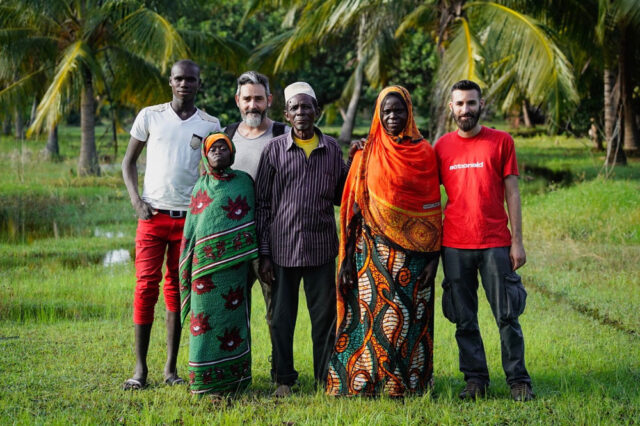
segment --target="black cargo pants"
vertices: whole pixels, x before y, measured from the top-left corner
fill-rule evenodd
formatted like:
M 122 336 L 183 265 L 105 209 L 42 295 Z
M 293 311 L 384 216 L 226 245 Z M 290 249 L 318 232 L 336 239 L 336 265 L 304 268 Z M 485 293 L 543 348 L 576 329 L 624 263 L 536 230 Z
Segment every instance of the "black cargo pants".
M 459 365 L 465 379 L 488 385 L 489 377 L 484 348 L 477 320 L 478 302 L 477 289 L 479 272 L 486 295 L 499 329 L 501 344 L 502 364 L 508 385 L 518 382 L 532 382 L 525 366 L 523 333 L 517 318 L 525 308 L 526 294 L 519 275 L 512 271 L 509 255 L 509 247 L 502 247 L 482 249 L 456 249 L 442 246 L 442 254 L 444 275 L 442 304 L 444 316 L 456 325 L 456 338 L 459 350 Z

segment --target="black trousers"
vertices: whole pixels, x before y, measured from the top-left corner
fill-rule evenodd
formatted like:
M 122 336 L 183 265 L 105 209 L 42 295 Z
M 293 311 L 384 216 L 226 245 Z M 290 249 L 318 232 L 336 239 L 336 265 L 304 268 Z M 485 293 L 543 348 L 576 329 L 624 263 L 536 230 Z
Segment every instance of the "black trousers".
M 479 328 L 477 316 L 478 306 L 478 271 L 481 277 L 486 296 L 499 329 L 501 345 L 502 364 L 508 385 L 518 382 L 532 382 L 525 366 L 524 340 L 518 317 L 524 309 L 526 293 L 518 275 L 512 270 L 508 247 L 502 247 L 483 249 L 456 249 L 442 246 L 443 267 L 445 278 L 443 284 L 443 310 L 446 317 L 456 324 L 456 338 L 459 350 L 459 366 L 466 382 L 470 380 L 489 385 L 489 376 L 484 347 Z
M 292 385 L 298 379 L 298 372 L 294 369 L 293 350 L 293 340 L 298 308 L 298 301 L 300 280 L 304 279 L 304 288 L 311 321 L 313 350 L 314 376 L 316 383 L 325 383 L 328 363 L 335 341 L 336 302 L 335 283 L 335 259 L 321 266 L 309 267 L 284 267 L 274 264 L 275 280 L 272 290 L 272 306 L 273 314 L 271 324 L 272 350 L 272 367 L 271 376 L 276 383 Z

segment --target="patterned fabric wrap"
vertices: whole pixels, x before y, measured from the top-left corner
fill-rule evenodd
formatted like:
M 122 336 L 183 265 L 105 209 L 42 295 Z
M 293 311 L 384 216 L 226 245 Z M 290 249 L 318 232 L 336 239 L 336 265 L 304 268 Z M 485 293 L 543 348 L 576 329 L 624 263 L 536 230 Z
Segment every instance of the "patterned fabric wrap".
M 429 388 L 433 370 L 434 285 L 432 280 L 423 288 L 418 288 L 416 281 L 426 264 L 426 257 L 420 253 L 405 251 L 379 237 L 372 237 L 369 230 L 365 228 L 357 242 L 355 258 L 359 278 L 353 288 L 339 287 L 338 299 L 344 304 L 343 315 L 338 317 L 339 325 L 334 353 L 330 361 L 327 382 L 327 393 L 331 395 L 355 395 L 372 396 L 383 394 L 395 397 L 422 393 Z
M 183 324 L 190 317 L 190 340 L 189 373 L 192 393 L 240 391 L 251 382 L 250 330 L 247 282 L 248 262 L 257 257 L 257 240 L 255 230 L 253 181 L 247 173 L 227 169 L 218 175 L 209 167 L 203 142 L 202 155 L 205 172 L 198 180 L 193 190 L 189 209 L 185 223 L 180 260 L 181 319 Z
M 337 285 L 337 340 L 329 368 L 327 393 L 333 395 L 375 395 L 383 393 L 393 396 L 422 392 L 429 383 L 432 375 L 433 292 L 434 270 L 423 289 L 416 286 L 417 279 L 427 264 L 427 257 L 433 257 L 440 250 L 441 234 L 441 213 L 439 181 L 435 154 L 428 142 L 422 138 L 415 124 L 409 93 L 399 85 L 384 89 L 378 96 L 369 135 L 364 149 L 355 155 L 346 182 L 341 203 L 339 269 L 344 265 L 347 241 L 356 240 L 355 262 L 358 281 L 352 286 Z M 397 137 L 388 134 L 381 123 L 381 109 L 384 98 L 392 93 L 401 97 L 407 107 L 408 116 L 405 128 Z M 354 212 L 355 202 L 360 209 L 361 215 Z M 353 227 L 352 221 L 360 222 Z

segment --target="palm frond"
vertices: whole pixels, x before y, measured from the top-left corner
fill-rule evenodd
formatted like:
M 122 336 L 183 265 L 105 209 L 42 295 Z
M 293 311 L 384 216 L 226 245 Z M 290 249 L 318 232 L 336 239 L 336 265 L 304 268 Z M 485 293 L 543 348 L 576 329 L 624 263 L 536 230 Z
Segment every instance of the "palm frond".
M 64 52 L 58 65 L 54 76 L 38 107 L 36 116 L 28 131 L 28 135 L 40 130 L 45 122 L 48 128 L 55 123 L 62 112 L 66 110 L 67 105 L 66 100 L 74 97 L 80 90 L 82 79 L 81 67 L 84 66 L 95 72 L 98 67 L 87 45 L 82 41 L 77 41 L 69 46 Z
M 436 16 L 437 11 L 430 2 L 423 2 L 411 12 L 405 16 L 395 32 L 395 36 L 398 37 L 404 34 L 408 30 L 412 28 L 424 28 L 431 25 Z
M 231 39 L 221 37 L 211 33 L 207 33 L 200 31 L 180 30 L 179 33 L 189 49 L 195 60 L 214 62 L 223 70 L 236 74 L 245 68 L 247 58 L 249 57 L 249 50 L 241 43 Z
M 28 74 L 9 84 L 0 91 L 0 110 L 4 111 L 8 111 L 17 105 L 23 106 L 28 104 L 35 94 L 38 93 L 43 83 L 44 77 L 44 71 L 41 69 Z
M 466 18 L 461 17 L 456 20 L 457 25 L 453 33 L 454 34 L 446 48 L 442 63 L 438 71 L 438 85 L 446 87 L 445 92 L 456 82 L 463 79 L 471 80 L 477 82 L 481 87 L 485 85 L 483 78 L 477 71 L 476 61 L 482 61 L 483 55 L 483 48 L 476 37 L 476 34 L 471 31 L 470 25 Z
M 126 49 L 115 48 L 108 51 L 104 58 L 105 67 L 104 74 L 115 103 L 138 109 L 146 105 L 152 105 L 165 102 L 170 93 L 168 80 L 155 65 L 133 54 Z
M 572 67 L 563 53 L 553 39 L 549 30 L 534 19 L 515 10 L 493 2 L 471 2 L 465 6 L 474 29 L 485 28 L 487 32 L 485 46 L 497 56 L 512 56 L 509 66 L 514 70 L 519 86 L 525 97 L 535 104 L 546 103 L 546 108 L 554 122 L 558 123 L 577 103 L 579 99 L 575 85 Z
M 113 23 L 114 28 L 122 45 L 136 54 L 152 62 L 158 63 L 163 74 L 175 60 L 186 58 L 188 54 L 187 46 L 175 27 L 159 14 L 146 8 L 140 8 Z

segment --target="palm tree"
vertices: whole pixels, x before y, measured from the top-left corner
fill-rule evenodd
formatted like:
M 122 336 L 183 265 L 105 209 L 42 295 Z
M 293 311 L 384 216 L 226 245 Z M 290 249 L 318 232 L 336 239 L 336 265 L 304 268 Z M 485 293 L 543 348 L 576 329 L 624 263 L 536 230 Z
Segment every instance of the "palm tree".
M 600 75 L 603 82 L 605 139 L 607 143 L 607 164 L 626 164 L 625 150 L 631 152 L 638 151 L 639 137 L 631 101 L 633 88 L 632 71 L 635 66 L 635 55 L 630 40 L 640 37 L 640 11 L 636 0 L 565 0 L 561 2 L 548 1 L 528 2 L 528 8 L 531 13 L 547 22 L 562 34 L 573 54 L 573 60 L 576 66 L 581 62 L 583 71 L 590 67 Z M 509 3 L 519 3 L 514 0 Z
M 341 102 L 347 106 L 343 114 L 344 120 L 338 141 L 345 143 L 350 142 L 358 108 L 358 104 L 366 78 L 373 87 L 385 86 L 389 78 L 389 71 L 393 65 L 391 61 L 386 60 L 398 46 L 398 40 L 393 36 L 402 13 L 404 1 L 391 2 L 379 0 L 313 0 L 309 1 L 295 0 L 284 1 L 274 0 L 254 0 L 248 8 L 247 16 L 263 7 L 278 6 L 288 10 L 284 24 L 286 28 L 282 33 L 258 46 L 250 62 L 269 66 L 273 73 L 296 66 L 319 46 L 342 43 L 349 38 L 353 39 L 355 55 L 354 70 L 342 93 Z
M 504 113 L 523 104 L 544 105 L 553 128 L 571 113 L 578 100 L 572 68 L 556 41 L 550 29 L 514 6 L 528 7 L 530 2 L 456 1 L 419 1 L 413 12 L 409 14 L 399 28 L 398 34 L 408 28 L 436 24 L 437 42 L 441 47 L 442 59 L 438 73 L 434 97 L 441 101 L 437 111 L 438 119 L 437 137 L 444 132 L 447 114 L 446 103 L 449 97 L 448 91 L 452 84 L 461 79 L 474 80 L 486 89 L 486 96 L 495 101 Z M 510 7 L 502 3 L 512 3 Z
M 4 102 L 18 93 L 35 89 L 35 79 L 46 77 L 46 89 L 38 105 L 36 116 L 30 126 L 29 133 L 37 132 L 45 125 L 50 130 L 70 108 L 79 108 L 81 119 L 81 145 L 78 167 L 78 175 L 98 175 L 99 170 L 95 140 L 95 116 L 97 96 L 117 98 L 127 105 L 137 105 L 160 102 L 166 94 L 157 89 L 167 85 L 162 75 L 174 60 L 187 56 L 187 46 L 177 30 L 162 15 L 144 6 L 143 1 L 75 0 L 6 0 L 0 10 L 0 22 L 2 30 L 1 48 L 3 57 L 14 58 L 15 64 L 20 63 L 20 56 L 27 52 L 39 61 L 33 65 L 33 72 L 22 75 L 11 87 L 0 92 Z M 49 54 L 38 55 L 32 52 L 39 46 Z
M 419 28 L 434 33 L 442 54 L 434 97 L 440 101 L 436 113 L 439 117 L 436 136 L 444 131 L 448 90 L 454 82 L 464 78 L 477 81 L 487 89 L 488 96 L 498 101 L 503 112 L 527 102 L 537 105 L 544 104 L 551 118 L 551 124 L 556 125 L 571 112 L 578 100 L 571 66 L 555 41 L 549 29 L 526 14 L 496 2 L 455 0 L 390 1 L 380 0 L 286 1 L 266 1 L 254 0 L 252 7 L 274 3 L 289 10 L 291 29 L 270 42 L 277 47 L 276 70 L 288 61 L 293 61 L 301 48 L 327 42 L 334 35 L 350 32 L 355 39 L 357 64 L 349 86 L 354 88 L 340 139 L 348 140 L 362 83 L 363 70 L 373 87 L 385 84 L 392 61 L 385 59 L 393 56 L 399 44 L 399 37 L 409 28 Z
M 613 130 L 615 126 L 612 119 L 616 111 L 618 126 L 621 132 L 619 139 L 622 143 L 624 151 L 636 154 L 640 151 L 640 134 L 635 119 L 632 103 L 634 89 L 632 79 L 634 72 L 636 48 L 632 41 L 640 36 L 640 10 L 636 1 L 628 0 L 614 0 L 612 1 L 599 1 L 599 22 L 596 28 L 596 35 L 605 54 L 605 69 L 604 73 L 605 95 L 605 125 L 609 132 L 606 136 L 608 144 L 612 145 L 614 137 Z M 627 162 L 622 151 L 617 146 L 613 148 L 621 157 L 619 158 L 608 149 L 608 163 Z M 618 77 L 617 92 L 612 93 L 613 69 L 617 66 Z

